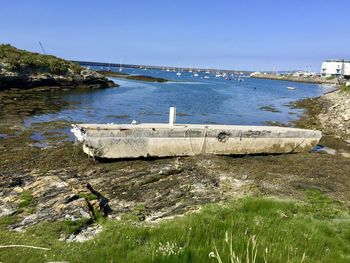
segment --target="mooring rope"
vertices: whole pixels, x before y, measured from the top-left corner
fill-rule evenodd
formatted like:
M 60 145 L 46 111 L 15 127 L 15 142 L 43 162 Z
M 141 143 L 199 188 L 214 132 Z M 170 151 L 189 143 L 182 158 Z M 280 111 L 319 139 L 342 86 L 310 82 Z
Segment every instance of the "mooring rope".
M 205 126 L 205 130 L 202 146 L 201 153 L 204 154 L 205 154 L 206 148 L 206 144 L 207 132 L 207 128 L 209 127 Z
M 317 129 L 313 129 L 313 132 L 302 141 L 294 147 L 288 152 L 283 153 L 283 155 L 291 153 L 297 148 L 301 145 L 308 139 L 315 134 L 316 130 Z
M 195 154 L 193 150 L 192 142 L 190 134 L 190 128 L 187 128 L 186 132 L 185 130 L 185 138 L 187 133 L 188 135 L 190 146 L 190 150 L 191 148 L 192 155 L 196 155 Z
M 206 125 L 204 132 L 203 140 L 202 144 L 199 148 L 197 153 L 193 150 L 193 146 L 191 134 L 190 133 L 191 129 L 189 128 L 188 127 L 184 134 L 185 136 L 184 135 L 185 139 L 187 137 L 186 134 L 188 134 L 189 141 L 190 147 L 192 154 L 192 155 L 201 154 L 205 154 L 206 150 L 206 145 L 207 131 L 207 127 Z

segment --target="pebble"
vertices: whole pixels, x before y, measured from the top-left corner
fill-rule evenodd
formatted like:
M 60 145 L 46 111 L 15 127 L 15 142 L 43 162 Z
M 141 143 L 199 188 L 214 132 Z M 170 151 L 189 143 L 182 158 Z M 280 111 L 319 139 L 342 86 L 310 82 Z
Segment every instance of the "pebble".
M 341 155 L 346 158 L 350 158 L 350 153 L 342 152 Z

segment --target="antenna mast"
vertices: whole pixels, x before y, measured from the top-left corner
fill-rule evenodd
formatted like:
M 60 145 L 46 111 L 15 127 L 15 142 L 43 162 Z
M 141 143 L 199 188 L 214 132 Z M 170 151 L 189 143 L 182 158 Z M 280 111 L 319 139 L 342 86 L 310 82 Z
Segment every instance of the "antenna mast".
M 39 40 L 39 44 L 43 54 L 46 55 L 46 52 L 41 42 Z

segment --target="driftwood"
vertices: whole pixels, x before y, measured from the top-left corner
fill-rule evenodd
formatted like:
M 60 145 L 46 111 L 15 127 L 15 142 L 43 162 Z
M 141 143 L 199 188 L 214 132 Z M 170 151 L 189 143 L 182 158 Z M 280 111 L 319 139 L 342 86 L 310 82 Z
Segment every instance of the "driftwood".
M 34 246 L 24 245 L 0 245 L 0 248 L 18 248 L 16 247 L 29 248 L 43 250 L 51 250 L 51 248 L 38 247 Z

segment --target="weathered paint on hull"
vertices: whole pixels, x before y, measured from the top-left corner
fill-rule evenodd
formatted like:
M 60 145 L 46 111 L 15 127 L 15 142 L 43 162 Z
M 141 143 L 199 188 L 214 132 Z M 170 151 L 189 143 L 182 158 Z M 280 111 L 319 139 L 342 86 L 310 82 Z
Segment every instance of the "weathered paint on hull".
M 164 124 L 113 125 L 103 125 L 87 124 L 78 126 L 84 129 L 83 149 L 85 153 L 94 157 L 115 159 L 120 158 L 155 157 L 180 156 L 187 156 L 201 154 L 236 155 L 245 154 L 276 154 L 308 151 L 318 144 L 322 133 L 318 131 L 290 128 L 262 126 L 206 125 L 177 125 L 171 126 Z

